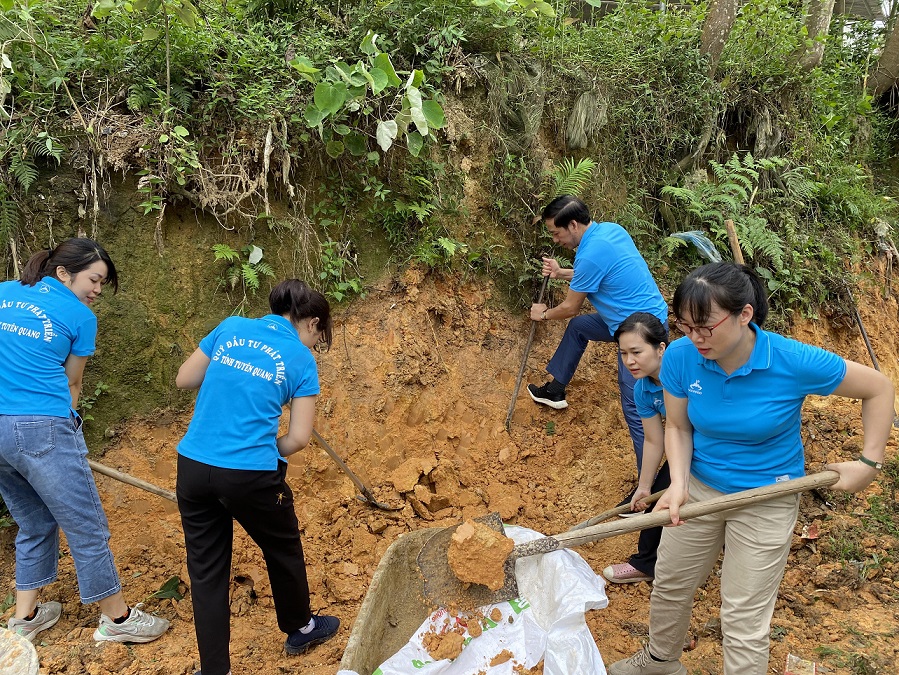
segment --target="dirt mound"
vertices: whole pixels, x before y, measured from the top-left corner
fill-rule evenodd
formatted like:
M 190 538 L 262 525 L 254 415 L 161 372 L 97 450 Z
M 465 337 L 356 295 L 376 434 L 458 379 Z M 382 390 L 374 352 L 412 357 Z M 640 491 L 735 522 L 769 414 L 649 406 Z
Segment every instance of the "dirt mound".
M 296 496 L 314 608 L 341 617 L 339 636 L 298 658 L 284 655 L 262 556 L 243 531 L 236 527 L 231 595 L 232 621 L 231 648 L 234 672 L 334 674 L 368 584 L 381 556 L 397 535 L 415 528 L 450 525 L 498 510 L 504 519 L 551 535 L 618 503 L 636 481 L 633 452 L 618 401 L 612 345 L 591 345 L 568 392 L 569 409 L 558 412 L 535 406 L 526 396 L 518 400 L 509 435 L 502 426 L 529 327 L 524 312 L 514 317 L 493 307 L 488 286 L 423 278 L 412 271 L 398 283 L 377 289 L 338 318 L 333 350 L 319 359 L 323 393 L 318 404 L 317 430 L 371 486 L 379 500 L 404 507 L 398 512 L 375 511 L 355 498 L 355 488 L 321 449 L 313 445 L 291 458 L 288 475 Z M 852 655 L 862 654 L 878 672 L 898 672 L 894 631 L 899 610 L 899 571 L 891 557 L 896 542 L 888 535 L 869 536 L 860 528 L 861 514 L 882 489 L 877 484 L 861 497 L 806 495 L 773 622 L 771 669 L 781 673 L 788 652 L 822 660 L 815 647 L 824 647 L 831 673 L 853 673 Z M 64 545 L 59 578 L 43 595 L 64 603 L 63 619 L 37 645 L 44 673 L 146 675 L 192 675 L 198 665 L 192 623 L 194 609 L 187 586 L 183 601 L 152 597 L 173 576 L 188 579 L 180 522 L 175 505 L 104 477 L 98 478 L 126 596 L 173 621 L 171 633 L 152 645 L 93 644 L 90 636 L 97 621 L 97 606 L 82 607 L 78 600 L 73 567 Z M 168 414 L 153 420 L 135 420 L 126 425 L 103 462 L 173 491 L 176 449 L 190 416 Z M 588 614 L 587 621 L 607 662 L 632 654 L 647 634 L 649 585 L 609 586 L 610 607 Z M 805 429 L 811 470 L 819 470 L 824 462 L 854 457 L 861 428 L 858 402 L 816 399 L 807 404 Z M 714 574 L 698 595 L 692 623 L 700 644 L 683 657 L 689 672 L 720 673 L 720 633 L 717 629 L 718 577 Z M 862 312 L 881 362 L 895 368 L 899 348 L 891 299 Z M 850 329 L 830 330 L 823 321 L 798 325 L 796 336 L 867 363 L 863 342 Z M 636 534 L 578 548 L 595 570 L 626 559 L 636 546 Z M 562 322 L 539 324 L 526 378 L 537 383 L 563 329 Z M 0 584 L 13 591 L 13 528 L 0 532 Z M 877 566 L 843 564 L 833 550 L 849 542 Z

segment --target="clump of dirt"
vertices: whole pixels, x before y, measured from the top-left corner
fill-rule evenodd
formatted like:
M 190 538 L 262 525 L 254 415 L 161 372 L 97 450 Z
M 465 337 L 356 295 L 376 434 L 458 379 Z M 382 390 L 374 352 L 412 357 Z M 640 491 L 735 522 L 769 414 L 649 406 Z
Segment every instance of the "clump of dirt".
M 467 519 L 452 535 L 447 555 L 450 568 L 456 577 L 462 582 L 483 584 L 493 591 L 498 590 L 503 587 L 505 579 L 504 568 L 505 563 L 514 546 L 514 542 L 499 532 L 482 523 Z
M 430 655 L 435 661 L 446 659 L 453 660 L 461 654 L 465 638 L 462 632 L 452 630 L 441 634 L 429 633 L 424 635 L 422 641 L 423 645 Z
M 489 664 L 490 668 L 507 662 L 513 658 L 513 654 L 509 650 L 505 649 L 503 651 L 496 655 L 492 658 Z
M 409 275 L 377 288 L 336 319 L 334 349 L 318 357 L 322 387 L 315 428 L 384 502 L 404 507 L 395 513 L 373 509 L 357 499 L 357 489 L 322 449 L 313 444 L 290 458 L 287 479 L 294 492 L 314 610 L 338 616 L 343 623 L 336 637 L 298 657 L 284 655 L 263 556 L 243 530 L 235 525 L 231 594 L 231 659 L 234 673 L 334 675 L 374 572 L 387 548 L 402 534 L 424 528 L 445 527 L 501 509 L 504 520 L 547 534 L 556 534 L 618 503 L 636 483 L 633 452 L 618 400 L 613 345 L 591 344 L 567 390 L 568 410 L 556 411 L 536 405 L 525 395 L 517 400 L 509 434 L 503 425 L 530 325 L 525 312 L 513 317 L 492 305 L 490 285 Z M 803 496 L 785 581 L 779 592 L 772 625 L 769 671 L 782 673 L 788 653 L 825 663 L 832 675 L 860 672 L 899 672 L 899 654 L 892 628 L 899 613 L 899 549 L 894 524 L 896 477 L 885 471 L 871 487 L 855 496 L 823 491 Z M 90 637 L 99 619 L 96 605 L 80 605 L 72 560 L 63 539 L 58 580 L 42 590 L 41 599 L 62 601 L 63 617 L 36 644 L 44 674 L 191 675 L 199 668 L 180 517 L 174 504 L 103 476 L 96 476 L 126 597 L 172 621 L 172 629 L 150 645 L 95 645 Z M 177 448 L 191 415 L 166 411 L 153 419 L 133 419 L 121 425 L 103 463 L 173 491 Z M 862 430 L 859 402 L 833 397 L 809 399 L 802 418 L 809 472 L 820 471 L 825 463 L 855 459 Z M 609 607 L 588 613 L 585 619 L 607 664 L 633 654 L 647 637 L 650 584 L 608 585 Z M 689 672 L 721 673 L 721 642 L 714 629 L 721 600 L 717 569 L 697 593 L 690 631 L 704 638 L 681 659 Z M 899 355 L 896 300 L 877 296 L 859 300 L 868 333 L 885 371 L 895 377 Z M 869 360 L 859 333 L 808 320 L 797 324 L 793 335 L 863 363 Z M 545 366 L 563 333 L 564 322 L 538 323 L 525 380 L 542 384 Z M 636 551 L 637 533 L 576 548 L 596 572 Z M 14 591 L 14 528 L 0 529 L 0 599 Z M 173 575 L 182 579 L 183 599 L 154 596 Z M 895 431 L 886 457 L 896 456 Z M 173 354 L 171 371 L 176 371 L 182 357 Z

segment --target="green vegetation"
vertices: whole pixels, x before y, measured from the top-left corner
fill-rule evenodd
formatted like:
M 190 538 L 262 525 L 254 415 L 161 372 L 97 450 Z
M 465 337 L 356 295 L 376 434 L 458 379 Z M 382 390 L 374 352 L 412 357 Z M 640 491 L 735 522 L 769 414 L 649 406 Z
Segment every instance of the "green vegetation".
M 873 169 L 894 154 L 895 121 L 861 86 L 883 41 L 883 28 L 835 17 L 820 66 L 805 69 L 796 55 L 812 44 L 796 2 L 764 0 L 743 5 L 712 73 L 701 42 L 707 4 L 690 2 L 661 13 L 637 3 L 620 3 L 613 12 L 566 0 L 415 0 L 402 4 L 355 0 L 240 0 L 226 4 L 181 0 L 99 0 L 88 14 L 74 1 L 1 0 L 0 30 L 0 249 L 8 260 L 27 248 L 36 183 L 64 163 L 84 175 L 81 216 L 86 230 L 96 228 L 105 179 L 116 169 L 137 174 L 139 201 L 162 253 L 167 207 L 176 204 L 202 211 L 251 242 L 260 221 L 281 229 L 296 249 L 287 272 L 317 280 L 336 302 L 362 295 L 366 254 L 386 247 L 390 265 L 413 263 L 440 273 L 487 274 L 500 280 L 514 305 L 530 300 L 535 258 L 550 244 L 533 218 L 566 171 L 600 218 L 619 220 L 632 231 L 663 285 L 670 286 L 700 259 L 670 233 L 701 228 L 726 256 L 725 218 L 734 220 L 748 259 L 764 276 L 782 319 L 797 309 L 810 314 L 837 298 L 849 264 L 876 249 L 875 221 L 892 223 L 898 212 L 873 181 Z M 228 263 L 227 284 L 244 290 L 241 308 L 267 272 L 236 248 L 215 253 Z M 474 197 L 465 184 L 478 181 L 484 193 Z

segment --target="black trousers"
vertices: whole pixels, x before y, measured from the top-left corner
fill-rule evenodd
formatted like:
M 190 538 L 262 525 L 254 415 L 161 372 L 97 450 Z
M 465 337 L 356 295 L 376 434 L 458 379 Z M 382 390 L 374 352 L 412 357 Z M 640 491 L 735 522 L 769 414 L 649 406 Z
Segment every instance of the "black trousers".
M 308 624 L 311 618 L 309 591 L 304 558 L 292 492 L 286 482 L 286 463 L 281 463 L 276 471 L 256 471 L 219 468 L 179 456 L 177 468 L 177 497 L 185 538 L 196 634 L 203 675 L 226 675 L 230 669 L 230 612 L 229 595 L 233 538 L 233 520 L 237 521 L 261 549 L 267 566 L 279 628 L 288 634 Z
M 663 531 L 663 527 L 648 528 L 641 531 L 638 541 L 638 552 L 630 557 L 629 562 L 634 568 L 653 577 L 657 558 L 657 551 Z M 652 493 L 667 489 L 671 483 L 669 466 L 667 461 L 662 464 L 651 488 Z M 656 504 L 650 504 L 645 513 L 650 513 Z

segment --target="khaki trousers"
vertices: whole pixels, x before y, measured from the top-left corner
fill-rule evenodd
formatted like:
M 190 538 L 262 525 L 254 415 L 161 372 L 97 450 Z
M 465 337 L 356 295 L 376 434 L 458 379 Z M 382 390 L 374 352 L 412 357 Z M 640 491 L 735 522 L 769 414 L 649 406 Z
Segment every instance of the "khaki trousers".
M 656 657 L 667 660 L 679 660 L 689 626 L 695 592 L 705 581 L 718 559 L 723 546 L 725 551 L 721 575 L 721 603 L 720 616 L 723 639 L 724 675 L 767 675 L 769 655 L 769 630 L 779 585 L 783 577 L 798 511 L 799 495 L 787 495 L 761 503 L 689 520 L 682 526 L 665 528 L 660 543 L 650 606 L 650 651 Z M 690 477 L 690 502 L 713 498 L 723 494 Z

